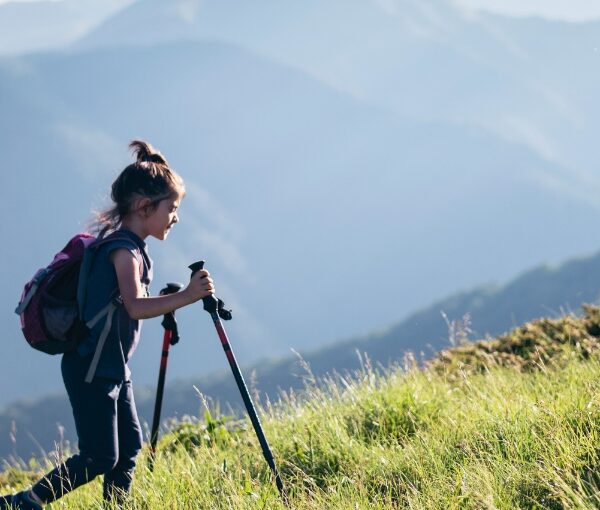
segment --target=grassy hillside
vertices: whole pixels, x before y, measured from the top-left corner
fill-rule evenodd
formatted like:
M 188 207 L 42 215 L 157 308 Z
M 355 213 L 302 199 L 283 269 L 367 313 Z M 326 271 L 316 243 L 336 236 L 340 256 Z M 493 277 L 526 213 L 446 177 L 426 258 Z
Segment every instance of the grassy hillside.
M 483 338 L 502 334 L 514 327 L 541 317 L 558 317 L 569 312 L 579 312 L 583 303 L 594 303 L 598 301 L 598 289 L 596 283 L 600 278 L 600 252 L 592 256 L 573 260 L 556 267 L 541 266 L 526 272 L 505 285 L 481 287 L 447 297 L 411 315 L 387 330 L 364 337 L 349 339 L 315 351 L 300 350 L 302 357 L 310 366 L 315 376 L 320 377 L 328 373 L 352 371 L 360 368 L 360 360 L 356 352 L 367 353 L 373 364 L 386 366 L 402 358 L 409 351 L 428 358 L 449 345 L 449 328 L 441 313 L 446 314 L 449 321 L 459 325 L 466 314 L 469 318 L 470 338 Z M 228 369 L 220 374 L 188 380 L 179 380 L 169 385 L 165 402 L 166 415 L 192 413 L 197 407 L 197 400 L 193 398 L 193 387 L 221 402 L 237 406 L 241 405 L 237 390 Z M 302 370 L 295 356 L 269 363 L 265 361 L 246 368 L 246 375 L 255 374 L 258 389 L 262 395 L 276 396 L 279 388 L 300 388 L 303 383 Z M 143 415 L 150 418 L 155 395 L 151 392 L 146 396 L 141 394 L 137 401 Z M 172 362 L 176 363 L 178 354 L 174 349 Z M 0 432 L 2 429 L 2 415 L 0 415 Z
M 587 307 L 582 318 L 569 317 L 533 322 L 495 340 L 464 345 L 444 352 L 425 369 L 420 369 L 408 358 L 404 366 L 381 373 L 365 365 L 352 380 L 336 377 L 308 386 L 303 394 L 287 395 L 279 404 L 262 409 L 263 422 L 291 496 L 292 509 L 378 509 L 391 508 L 432 509 L 598 508 L 600 481 L 600 399 L 596 389 L 600 371 L 600 308 Z M 282 508 L 254 436 L 247 423 L 214 418 L 207 414 L 201 423 L 179 424 L 162 439 L 155 471 L 151 474 L 142 455 L 134 486 L 131 509 L 180 508 Z M 97 482 L 66 497 L 56 508 L 82 509 L 100 508 L 100 486 Z M 30 471 L 6 471 L 0 479 L 3 488 L 18 488 L 37 475 L 35 464 Z

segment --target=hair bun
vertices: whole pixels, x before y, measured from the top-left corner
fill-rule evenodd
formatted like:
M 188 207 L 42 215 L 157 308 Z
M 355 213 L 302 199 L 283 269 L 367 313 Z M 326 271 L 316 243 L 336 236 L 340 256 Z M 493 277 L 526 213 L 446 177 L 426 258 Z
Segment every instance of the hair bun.
M 163 155 L 147 142 L 142 140 L 137 139 L 130 142 L 129 147 L 132 151 L 137 163 L 148 162 L 161 164 L 169 166 Z

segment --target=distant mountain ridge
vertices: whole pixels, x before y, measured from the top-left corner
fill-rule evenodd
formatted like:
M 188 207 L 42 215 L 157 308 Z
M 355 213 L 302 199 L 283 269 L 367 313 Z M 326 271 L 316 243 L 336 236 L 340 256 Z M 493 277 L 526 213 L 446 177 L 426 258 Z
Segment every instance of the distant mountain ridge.
M 461 123 L 481 126 L 506 138 L 528 145 L 549 160 L 568 168 L 572 171 L 554 176 L 565 189 L 587 190 L 592 183 L 595 194 L 600 193 L 600 181 L 593 173 L 597 159 L 593 137 L 600 127 L 600 113 L 594 92 L 599 86 L 597 39 L 600 22 L 572 23 L 467 12 L 450 0 L 399 0 L 387 2 L 372 0 L 309 0 L 296 5 L 293 1 L 260 0 L 251 4 L 235 0 L 140 0 L 114 15 L 74 44 L 74 48 L 132 45 L 150 45 L 172 41 L 215 39 L 241 46 L 281 63 L 298 68 L 337 88 L 415 119 Z M 572 180 L 578 170 L 585 175 Z
M 448 345 L 448 330 L 442 312 L 451 320 L 460 319 L 467 313 L 471 318 L 472 339 L 499 334 L 532 319 L 577 311 L 582 303 L 598 303 L 600 296 L 600 253 L 593 256 L 570 261 L 558 267 L 541 267 L 528 272 L 504 286 L 484 287 L 452 296 L 408 317 L 400 323 L 376 334 L 339 343 L 318 351 L 304 351 L 300 353 L 317 378 L 325 373 L 351 371 L 360 367 L 359 353 L 366 353 L 372 364 L 400 363 L 407 352 L 428 356 Z M 0 458 L 15 454 L 27 458 L 32 452 L 39 454 L 39 447 L 50 450 L 59 438 L 53 424 L 64 426 L 64 439 L 73 441 L 74 432 L 69 405 L 65 396 L 56 396 L 32 401 L 12 404 L 0 414 Z M 163 407 L 165 419 L 172 416 L 199 415 L 201 406 L 196 390 L 210 398 L 213 403 L 221 402 L 221 410 L 240 409 L 241 403 L 233 378 L 227 370 L 200 378 L 174 381 L 168 384 Z M 279 389 L 303 387 L 303 376 L 309 375 L 294 357 L 277 361 L 265 361 L 243 369 L 247 382 L 265 398 L 276 400 Z M 147 423 L 150 419 L 154 403 L 154 389 L 150 387 L 138 387 L 136 397 L 140 415 Z M 171 364 L 176 363 L 181 354 L 176 346 L 171 352 Z M 13 422 L 16 427 L 16 443 L 9 442 L 9 434 L 14 433 Z M 365 297 L 364 308 L 377 305 Z
M 29 396 L 61 386 L 55 360 L 32 356 L 19 338 L 18 323 L 13 311 L 24 282 L 74 233 L 84 227 L 92 199 L 104 197 L 118 169 L 126 164 L 125 142 L 139 135 L 157 144 L 189 184 L 179 223 L 166 245 L 150 242 L 156 265 L 153 293 L 168 281 L 188 279 L 187 264 L 204 257 L 219 282 L 219 292 L 237 314 L 231 326 L 241 360 L 249 364 L 267 353 L 278 358 L 291 349 L 309 349 L 390 323 L 439 296 L 490 278 L 503 278 L 521 269 L 526 260 L 555 260 L 596 245 L 586 234 L 596 223 L 590 206 L 547 187 L 538 176 L 562 171 L 527 148 L 467 126 L 416 121 L 378 107 L 327 86 L 301 71 L 280 64 L 238 46 L 217 41 L 190 41 L 147 47 L 128 47 L 0 60 L 0 94 L 3 165 L 13 171 L 2 173 L 0 196 L 8 218 L 27 204 L 28 217 L 1 224 L 0 234 L 21 247 L 4 254 L 10 268 L 0 300 L 0 319 L 12 336 L 0 372 L 0 386 Z M 191 376 L 215 369 L 222 357 L 217 344 L 190 340 L 181 347 L 185 353 L 173 374 Z M 159 321 L 149 321 L 132 365 L 140 384 L 154 381 L 155 339 L 161 336 Z M 196 307 L 179 313 L 185 338 L 205 338 Z M 355 273 L 359 267 L 369 282 L 369 289 L 382 302 L 364 315 Z M 35 377 L 25 377 L 10 359 L 26 359 Z M 482 245 L 498 253 L 493 260 L 478 253 Z M 564 241 L 556 244 L 550 232 L 563 231 Z M 3 402 L 15 397 L 6 391 Z M 34 226 L 40 234 L 29 235 Z
M 76 0 L 46 1 L 12 1 L 0 3 L 0 55 L 16 55 L 34 52 L 45 52 L 61 49 L 80 38 L 116 11 L 128 5 L 133 0 Z

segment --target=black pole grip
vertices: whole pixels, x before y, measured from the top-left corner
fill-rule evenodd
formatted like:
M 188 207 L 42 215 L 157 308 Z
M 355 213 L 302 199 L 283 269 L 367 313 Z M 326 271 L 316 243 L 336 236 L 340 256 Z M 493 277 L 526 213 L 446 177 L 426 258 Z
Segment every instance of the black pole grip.
M 212 294 L 203 298 L 203 309 L 209 313 L 216 313 L 218 308 L 218 301 L 216 297 Z M 198 271 L 204 269 L 205 260 L 201 260 L 188 266 L 192 272 L 191 277 Z
M 175 318 L 175 311 L 172 311 L 164 314 L 161 324 L 163 328 L 172 332 L 170 344 L 174 345 L 178 343 L 180 339 L 178 331 L 177 322 Z M 168 282 L 166 287 L 161 290 L 159 294 L 164 295 L 173 294 L 180 291 L 183 287 L 183 284 L 176 282 Z
M 167 283 L 166 287 L 161 290 L 159 294 L 162 295 L 166 295 L 175 293 L 179 291 L 183 288 L 183 284 L 176 282 L 171 282 Z
M 191 277 L 192 276 L 198 271 L 203 269 L 204 267 L 205 262 L 204 260 L 200 260 L 200 261 L 194 263 L 188 266 L 192 273 Z

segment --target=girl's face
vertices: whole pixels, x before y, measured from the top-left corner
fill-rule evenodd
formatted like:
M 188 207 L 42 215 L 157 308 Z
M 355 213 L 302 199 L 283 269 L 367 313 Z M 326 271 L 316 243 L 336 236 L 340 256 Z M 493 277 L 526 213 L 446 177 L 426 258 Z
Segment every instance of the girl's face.
M 148 234 L 160 240 L 165 240 L 172 226 L 179 221 L 177 211 L 182 197 L 178 195 L 177 196 L 161 200 L 158 205 L 146 218 L 146 227 Z

